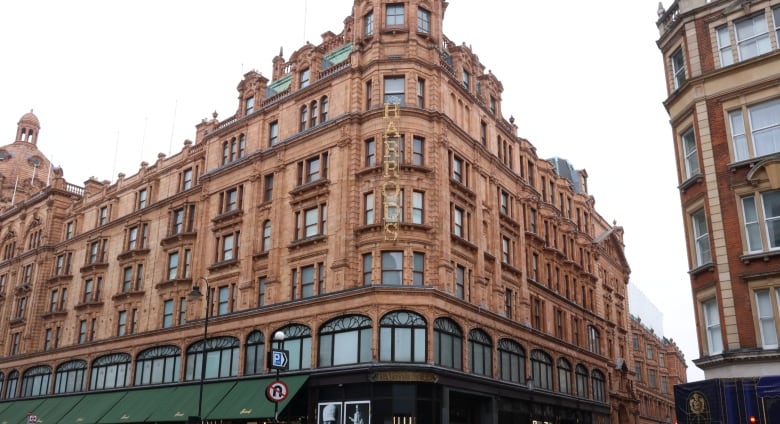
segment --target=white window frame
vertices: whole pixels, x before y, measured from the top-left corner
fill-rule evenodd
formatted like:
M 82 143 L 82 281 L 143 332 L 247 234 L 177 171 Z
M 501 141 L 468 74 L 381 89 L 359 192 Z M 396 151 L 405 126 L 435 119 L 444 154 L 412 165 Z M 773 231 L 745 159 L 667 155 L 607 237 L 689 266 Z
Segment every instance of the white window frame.
M 728 25 L 724 25 L 715 29 L 721 67 L 730 65 L 734 63 L 731 39 Z
M 780 152 L 780 142 L 773 141 L 780 138 L 780 97 L 767 101 L 751 105 L 747 107 L 729 112 L 729 117 L 731 128 L 732 143 L 734 151 L 734 157 L 736 161 L 740 161 Z
M 723 341 L 722 337 L 718 306 L 716 298 L 711 298 L 701 303 L 701 308 L 704 326 L 705 337 L 707 345 L 708 355 L 714 355 L 719 354 L 723 352 Z
M 703 207 L 690 214 L 692 234 L 694 245 L 694 252 L 695 266 L 697 267 L 712 263 L 710 242 L 705 211 Z
M 778 337 L 775 319 L 775 311 L 777 306 L 773 305 L 772 292 L 774 291 L 776 300 L 780 300 L 780 290 L 772 290 L 768 288 L 754 291 L 756 310 L 756 315 L 761 344 L 764 349 L 778 349 Z
M 694 129 L 691 127 L 682 134 L 681 139 L 685 161 L 686 179 L 689 179 L 701 173 L 699 165 L 698 151 L 696 141 Z
M 734 25 L 734 31 L 736 39 L 736 43 L 740 61 L 750 59 L 771 51 L 771 42 L 769 38 L 768 25 L 765 14 L 762 10 L 760 13 L 735 22 Z M 740 33 L 744 30 L 749 29 L 749 33 Z M 755 51 L 749 51 L 747 50 L 755 46 Z
M 766 251 L 774 251 L 780 249 L 780 243 L 773 245 L 773 242 L 779 238 L 773 235 L 773 231 L 780 231 L 780 215 L 774 216 L 768 216 L 769 213 L 779 206 L 773 205 L 777 202 L 780 202 L 780 189 L 766 192 L 753 194 L 742 198 L 742 202 L 743 222 L 746 240 L 746 250 L 751 253 Z
M 671 63 L 674 86 L 674 89 L 678 89 L 685 83 L 686 79 L 686 75 L 685 58 L 683 52 L 682 47 L 678 47 L 672 54 L 670 57 L 670 63 Z

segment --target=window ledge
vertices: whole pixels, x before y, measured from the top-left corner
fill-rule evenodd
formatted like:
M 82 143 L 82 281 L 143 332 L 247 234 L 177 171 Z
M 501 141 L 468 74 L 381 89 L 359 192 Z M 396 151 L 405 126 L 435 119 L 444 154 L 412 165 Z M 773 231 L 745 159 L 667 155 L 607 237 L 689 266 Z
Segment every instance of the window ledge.
M 132 298 L 140 298 L 144 296 L 145 292 L 144 290 L 133 290 L 135 291 L 122 292 L 114 295 L 110 298 L 114 301 L 118 301 L 125 300 Z
M 288 247 L 289 250 L 300 248 L 311 245 L 314 245 L 327 239 L 327 235 L 316 235 L 310 237 L 297 240 L 294 241 L 289 244 Z
M 455 244 L 475 252 L 478 250 L 478 246 L 463 238 L 462 237 L 455 234 L 451 234 L 451 238 L 454 243 Z
M 192 286 L 192 279 L 188 277 L 186 278 L 180 278 L 172 279 L 160 282 L 155 285 L 155 288 L 160 289 L 171 287 L 176 287 L 180 285 L 187 286 Z
M 85 265 L 80 268 L 80 271 L 82 274 L 89 273 L 100 270 L 104 270 L 108 268 L 109 265 L 108 262 L 96 262 L 89 264 Z
M 15 291 L 16 294 L 25 293 L 29 292 L 31 289 L 30 285 L 31 283 L 27 282 L 29 283 L 24 283 L 16 286 L 14 287 Z
M 84 302 L 80 303 L 74 306 L 74 309 L 78 310 L 82 310 L 94 307 L 102 307 L 103 305 L 103 301 L 101 300 L 90 300 L 92 301 Z
M 510 264 L 503 262 L 501 262 L 501 269 L 510 272 L 510 273 L 518 276 L 522 276 L 522 270 L 521 270 Z
M 63 317 L 67 316 L 67 311 L 65 310 L 58 310 L 54 311 L 51 311 L 41 315 L 42 318 L 47 319 L 51 319 Z
M 694 276 L 701 274 L 708 271 L 710 272 L 714 272 L 715 271 L 715 267 L 714 263 L 711 262 L 697 267 L 689 271 L 689 275 Z
M 223 270 L 227 268 L 236 267 L 239 262 L 237 258 L 232 258 L 234 259 L 226 260 L 222 261 L 211 264 L 208 268 L 209 271 L 212 272 Z
M 197 235 L 197 232 L 192 231 L 188 232 L 183 232 L 171 235 L 161 240 L 160 243 L 161 246 L 166 247 L 177 244 L 182 243 L 186 241 L 190 241 L 195 239 Z
M 384 34 L 388 34 L 407 33 L 409 32 L 409 30 L 406 26 L 402 25 L 389 25 L 391 26 L 386 26 L 380 31 Z
M 683 193 L 695 185 L 702 183 L 704 179 L 702 173 L 697 173 L 689 178 L 683 182 L 678 186 L 678 190 Z
M 326 178 L 323 178 L 318 180 L 301 184 L 288 193 L 292 196 L 301 196 L 308 193 L 315 190 L 317 195 L 327 194 L 327 188 L 330 184 L 330 180 Z M 291 201 L 291 204 L 295 204 L 305 199 L 295 199 Z
M 214 224 L 224 224 L 228 221 L 237 220 L 243 216 L 243 211 L 239 208 L 226 212 L 218 215 L 211 219 Z
M 61 275 L 56 275 L 48 279 L 47 282 L 52 285 L 60 282 L 69 281 L 73 279 L 73 275 L 71 274 L 59 274 Z
M 455 179 L 450 178 L 450 184 L 453 188 L 457 189 L 457 194 L 459 194 L 469 201 L 474 202 L 476 198 L 476 193 L 467 186 L 461 182 Z
M 768 262 L 774 257 L 780 256 L 780 249 L 775 249 L 777 250 L 763 251 L 761 252 L 748 254 L 740 256 L 740 259 L 743 263 L 748 264 L 753 261 L 757 261 L 760 260 L 764 262 Z
M 14 318 L 9 321 L 9 326 L 12 328 L 18 327 L 24 325 L 25 321 L 26 320 L 22 317 L 20 318 Z
M 354 231 L 356 235 L 359 235 L 381 231 L 384 229 L 384 226 L 380 224 L 363 224 L 365 225 L 357 226 Z
M 147 255 L 151 250 L 148 248 L 140 248 L 136 249 L 130 250 L 120 253 L 117 257 L 117 261 L 122 261 L 143 256 Z

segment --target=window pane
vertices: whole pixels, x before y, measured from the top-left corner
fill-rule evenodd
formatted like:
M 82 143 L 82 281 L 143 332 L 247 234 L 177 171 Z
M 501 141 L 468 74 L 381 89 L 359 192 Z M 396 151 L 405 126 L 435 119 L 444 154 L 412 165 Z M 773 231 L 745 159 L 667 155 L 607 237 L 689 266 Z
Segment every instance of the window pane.
M 412 360 L 411 353 L 411 333 L 412 329 L 408 328 L 395 328 L 395 361 L 400 362 L 409 362 Z
M 749 251 L 753 252 L 762 250 L 762 244 L 755 200 L 753 196 L 742 198 L 743 212 L 746 236 Z
M 416 328 L 414 331 L 414 362 L 425 362 L 425 356 L 426 346 L 425 339 L 426 333 L 424 328 Z
M 757 312 L 763 348 L 777 348 L 778 344 L 777 334 L 774 321 L 774 316 L 771 301 L 770 292 L 767 288 L 766 290 L 755 291 Z
M 762 194 L 762 198 L 764 205 L 764 216 L 766 223 L 766 227 L 769 245 L 770 248 L 776 248 L 780 247 L 780 190 Z
M 392 350 L 393 346 L 391 342 L 392 328 L 382 327 L 380 330 L 380 361 L 388 361 L 392 360 Z
M 749 153 L 745 133 L 745 129 L 743 117 L 741 110 L 737 110 L 729 113 L 732 135 L 732 139 L 734 147 L 734 153 L 736 161 L 744 160 L 749 158 Z

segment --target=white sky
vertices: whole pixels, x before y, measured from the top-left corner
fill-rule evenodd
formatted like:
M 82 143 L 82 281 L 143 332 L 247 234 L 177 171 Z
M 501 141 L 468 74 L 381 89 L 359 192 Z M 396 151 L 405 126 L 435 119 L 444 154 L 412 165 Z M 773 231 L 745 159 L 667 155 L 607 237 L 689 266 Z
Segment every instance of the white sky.
M 136 174 L 142 161 L 155 162 L 158 153 L 178 153 L 185 139 L 195 139 L 195 125 L 216 110 L 222 120 L 234 114 L 238 106 L 236 87 L 245 72 L 255 69 L 271 78 L 271 60 L 283 46 L 286 59 L 307 40 L 318 45 L 323 31 L 341 32 L 344 18 L 351 14 L 352 0 L 221 1 L 183 0 L 121 2 L 94 0 L 32 0 L 4 2 L 0 6 L 0 146 L 13 142 L 19 117 L 33 108 L 42 125 L 37 147 L 64 170 L 65 179 L 80 186 L 89 176 L 114 181 L 118 173 Z M 520 135 L 532 141 L 542 158 L 560 156 L 589 173 L 589 192 L 595 197 L 597 209 L 606 219 L 624 227 L 627 256 L 632 269 L 632 280 L 664 314 L 664 335 L 675 340 L 689 362 L 689 380 L 700 380 L 704 374 L 690 362 L 698 354 L 671 130 L 662 103 L 666 96 L 661 55 L 655 44 L 658 34 L 655 24 L 658 0 L 545 1 L 451 0 L 444 22 L 444 34 L 455 43 L 466 42 L 503 84 L 503 111 L 506 118 L 513 114 Z

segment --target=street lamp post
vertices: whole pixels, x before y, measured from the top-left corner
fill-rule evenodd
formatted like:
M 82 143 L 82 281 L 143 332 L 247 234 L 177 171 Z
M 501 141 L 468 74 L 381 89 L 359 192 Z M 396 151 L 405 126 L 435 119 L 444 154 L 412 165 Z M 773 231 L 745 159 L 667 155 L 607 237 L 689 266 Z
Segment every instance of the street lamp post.
M 211 295 L 208 279 L 204 277 L 199 278 L 205 283 L 206 299 L 206 308 L 204 324 L 204 331 L 202 345 L 202 354 L 201 369 L 199 385 L 198 408 L 198 415 L 195 417 L 189 417 L 189 423 L 197 423 L 201 422 L 203 392 L 206 369 L 207 354 L 206 351 L 206 343 L 208 335 L 208 324 L 210 315 Z M 201 298 L 202 294 L 198 285 L 194 285 L 189 295 L 190 298 L 197 299 Z
M 282 331 L 276 331 L 273 336 L 273 340 L 277 342 L 277 349 L 283 352 L 284 348 L 285 333 Z M 278 422 L 278 406 L 279 402 L 274 402 L 274 418 L 275 422 Z M 276 367 L 276 381 L 279 381 L 279 376 L 280 368 Z

